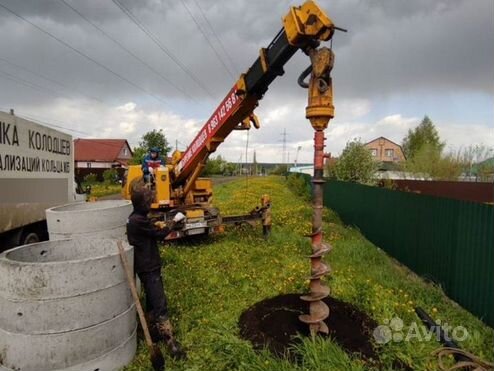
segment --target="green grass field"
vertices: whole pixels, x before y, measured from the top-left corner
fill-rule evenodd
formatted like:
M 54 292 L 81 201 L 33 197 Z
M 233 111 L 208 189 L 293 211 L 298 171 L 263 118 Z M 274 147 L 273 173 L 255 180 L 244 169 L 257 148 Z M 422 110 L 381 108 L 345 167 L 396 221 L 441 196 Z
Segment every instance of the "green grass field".
M 92 185 L 91 183 L 91 190 L 90 197 L 100 198 L 100 197 L 112 195 L 121 193 L 122 187 L 120 184 L 93 183 Z
M 356 355 L 348 355 L 335 343 L 329 340 L 304 340 L 295 350 L 300 356 L 297 364 L 271 356 L 268 351 L 255 352 L 249 343 L 239 337 L 238 320 L 241 313 L 255 303 L 263 299 L 285 293 L 298 293 L 306 291 L 309 272 L 309 260 L 305 257 L 311 249 L 309 239 L 302 236 L 310 231 L 311 206 L 290 191 L 283 178 L 265 177 L 247 180 L 240 180 L 215 187 L 215 203 L 225 215 L 248 212 L 265 192 L 270 194 L 273 201 L 273 234 L 267 242 L 262 237 L 261 228 L 229 228 L 225 234 L 212 237 L 201 243 L 182 243 L 164 248 L 162 252 L 164 263 L 163 271 L 173 324 L 177 327 L 178 337 L 188 352 L 188 360 L 179 362 L 173 361 L 167 355 L 167 370 L 339 370 L 369 370 L 373 369 Z M 353 304 L 380 323 L 398 316 L 405 322 L 405 335 L 413 322 L 420 323 L 412 309 L 418 304 L 436 318 L 453 326 L 464 326 L 470 335 L 460 346 L 491 362 L 494 358 L 494 331 L 470 314 L 448 299 L 438 287 L 427 284 L 409 271 L 397 264 L 384 253 L 365 239 L 357 230 L 343 226 L 335 214 L 326 209 L 324 220 L 325 239 L 332 243 L 333 251 L 325 257 L 334 271 L 329 282 L 333 296 Z M 398 358 L 415 370 L 438 370 L 437 363 L 430 353 L 441 345 L 435 340 L 426 341 L 392 342 L 380 347 L 378 351 L 382 363 L 381 370 L 392 370 L 392 361 Z M 139 341 L 139 347 L 135 360 L 126 370 L 152 370 L 143 341 Z

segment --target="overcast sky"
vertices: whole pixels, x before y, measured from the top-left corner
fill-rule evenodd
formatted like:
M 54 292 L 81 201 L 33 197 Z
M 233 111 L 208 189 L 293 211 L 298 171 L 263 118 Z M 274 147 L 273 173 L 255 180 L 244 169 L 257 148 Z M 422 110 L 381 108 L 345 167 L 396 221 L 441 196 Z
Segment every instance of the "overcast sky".
M 66 128 L 73 137 L 125 138 L 135 146 L 143 134 L 152 129 L 163 129 L 169 141 L 183 150 L 218 105 L 237 79 L 257 58 L 259 48 L 267 46 L 281 27 L 281 18 L 296 1 L 254 0 L 117 0 L 0 0 L 0 111 L 14 108 L 18 115 Z M 336 116 L 327 131 L 327 151 L 337 155 L 350 139 L 359 138 L 365 142 L 382 135 L 400 144 L 409 128 L 416 126 L 426 114 L 433 120 L 450 150 L 477 143 L 494 146 L 494 0 L 320 0 L 319 4 L 338 26 L 349 29 L 348 33 L 336 33 L 332 44 L 336 57 L 333 75 Z M 312 129 L 305 117 L 306 91 L 297 86 L 296 79 L 309 62 L 305 55 L 298 53 L 286 65 L 286 74 L 273 83 L 256 111 L 261 121 L 261 130 L 251 130 L 248 138 L 249 161 L 255 149 L 258 162 L 282 162 L 282 133 L 285 128 L 290 161 L 294 160 L 297 147 L 301 146 L 298 162 L 312 162 Z M 239 161 L 245 152 L 247 132 L 233 132 L 217 152 L 231 161 Z M 119 3 L 151 33 L 151 37 L 136 25 L 115 2 Z M 54 36 L 58 42 L 35 26 Z

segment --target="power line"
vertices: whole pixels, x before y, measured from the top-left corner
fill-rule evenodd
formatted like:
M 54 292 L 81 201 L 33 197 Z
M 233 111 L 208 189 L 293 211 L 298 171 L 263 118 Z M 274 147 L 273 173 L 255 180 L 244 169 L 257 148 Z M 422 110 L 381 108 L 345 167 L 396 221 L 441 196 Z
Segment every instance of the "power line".
M 23 114 L 21 115 L 16 115 L 19 117 L 44 125 L 73 132 L 76 133 L 90 136 L 90 134 L 89 133 L 73 129 L 67 127 L 54 124 L 44 121 L 42 121 L 33 117 Z
M 119 47 L 146 67 L 151 71 L 157 75 L 164 81 L 172 86 L 188 98 L 195 101 L 193 97 L 191 96 L 181 88 L 175 84 L 169 79 L 146 62 L 141 58 L 127 48 L 121 43 L 110 35 L 100 27 L 89 19 L 83 14 L 73 6 L 65 0 L 58 0 L 71 9 L 83 19 Z
M 139 21 L 132 12 L 117 0 L 112 0 L 113 3 L 119 7 L 122 12 L 148 36 L 154 44 L 156 44 L 160 50 L 161 50 L 176 64 L 200 87 L 213 99 L 215 99 L 213 94 L 179 59 L 169 50 L 160 42 L 161 41 Z
M 73 129 L 66 126 L 59 125 L 49 122 L 53 120 L 48 121 L 44 118 L 37 117 L 30 114 L 21 113 L 19 114 L 16 110 L 15 116 L 34 122 L 41 125 L 53 128 L 60 129 L 80 134 L 90 137 L 93 137 L 93 135 L 87 132 Z M 114 148 L 120 147 L 118 144 L 104 143 L 101 142 L 97 143 L 93 142 L 92 145 L 96 147 L 96 145 Z M 81 138 L 84 139 L 109 140 L 104 138 Z M 6 108 L 5 111 L 9 111 Z M 63 125 L 68 125 L 67 123 Z M 54 120 L 57 121 L 59 120 Z
M 73 129 L 72 129 L 68 127 L 54 124 L 50 122 L 45 121 L 44 119 L 40 119 L 32 116 L 29 114 L 30 115 L 23 114 L 25 113 L 18 114 L 16 110 L 15 115 L 15 116 L 28 120 L 29 120 L 42 125 L 65 130 L 89 136 L 92 135 L 86 132 Z
M 221 56 L 216 49 L 204 30 L 194 16 L 187 4 L 185 0 L 181 0 L 181 2 L 184 7 L 198 28 L 202 34 L 217 57 L 218 59 L 222 64 L 225 69 L 232 79 L 232 80 L 236 80 L 234 75 L 226 64 Z
M 234 70 L 236 73 L 240 73 L 235 67 L 236 65 L 228 51 L 225 47 L 221 39 L 216 32 L 206 15 L 200 4 L 197 0 L 193 0 L 193 1 L 199 10 L 203 18 L 206 22 L 216 39 L 217 39 L 220 46 L 223 51 L 227 57 Z
M 44 87 L 29 81 L 16 76 L 6 72 L 0 70 L 0 75 L 7 79 L 30 88 L 41 92 L 44 94 L 48 93 L 49 94 L 59 99 L 60 95 L 61 94 L 49 88 Z
M 65 126 L 57 125 L 47 121 L 43 118 L 32 116 L 30 113 L 28 114 L 21 113 L 20 115 L 16 109 L 14 115 L 21 118 L 32 121 L 39 124 L 61 129 L 74 132 L 81 134 L 90 136 L 91 134 L 86 132 L 73 129 L 70 128 Z M 4 108 L 6 112 L 10 110 L 5 108 Z M 55 120 L 53 121 L 57 121 L 59 120 Z M 67 124 L 61 123 L 65 125 Z
M 0 60 L 10 65 L 27 72 L 33 75 L 52 83 L 68 90 L 72 90 L 76 91 L 81 95 L 104 104 L 105 102 L 98 98 L 93 96 L 87 95 L 79 91 L 60 82 L 33 71 L 27 68 L 7 60 L 1 57 L 0 56 Z
M 53 128 L 65 130 L 84 135 L 88 137 L 93 137 L 93 135 L 87 132 L 73 129 L 66 126 L 58 125 L 48 121 L 44 118 L 36 117 L 29 114 L 21 113 L 20 115 L 16 110 L 15 116 L 23 119 L 28 120 L 41 125 Z M 106 143 L 102 142 L 92 142 L 91 145 L 94 146 L 104 146 L 114 148 L 120 148 L 119 144 Z M 92 140 L 90 139 L 101 140 L 118 140 L 116 139 L 94 138 L 80 138 L 83 139 L 87 139 Z M 10 109 L 3 108 L 6 113 Z M 122 138 L 125 140 L 130 144 L 129 140 Z M 57 120 L 51 120 L 49 121 L 59 121 Z M 68 125 L 67 123 L 63 125 Z
M 158 101 L 167 105 L 168 103 L 164 100 L 131 81 L 125 77 L 118 73 L 114 71 L 100 62 L 84 53 L 51 33 L 43 28 L 30 21 L 7 7 L 4 4 L 0 3 L 0 7 L 22 20 L 46 35 L 50 37 L 79 55 L 97 65 L 101 68 L 127 83 L 137 89 L 152 97 Z

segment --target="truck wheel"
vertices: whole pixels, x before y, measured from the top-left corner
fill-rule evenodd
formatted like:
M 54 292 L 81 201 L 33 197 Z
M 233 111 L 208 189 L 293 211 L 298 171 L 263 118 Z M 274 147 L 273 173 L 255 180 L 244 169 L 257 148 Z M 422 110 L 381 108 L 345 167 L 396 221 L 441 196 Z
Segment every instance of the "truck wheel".
M 36 232 L 27 230 L 28 231 L 23 232 L 21 236 L 20 243 L 20 245 L 25 245 L 40 242 L 40 237 Z

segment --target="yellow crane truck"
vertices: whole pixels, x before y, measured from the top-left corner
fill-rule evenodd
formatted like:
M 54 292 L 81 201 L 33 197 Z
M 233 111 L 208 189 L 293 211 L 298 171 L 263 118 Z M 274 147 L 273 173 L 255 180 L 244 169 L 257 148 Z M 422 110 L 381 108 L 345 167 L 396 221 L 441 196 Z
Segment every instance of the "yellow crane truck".
M 299 49 L 307 55 L 323 41 L 329 40 L 337 28 L 314 1 L 310 0 L 298 7 L 292 7 L 282 20 L 283 27 L 266 48 L 261 48 L 258 57 L 250 68 L 242 74 L 184 152 L 175 150 L 170 163 L 157 169 L 154 173 L 155 200 L 151 207 L 157 218 L 166 221 L 180 211 L 187 215 L 183 229 L 169 235 L 168 239 L 174 239 L 189 235 L 217 232 L 222 230 L 224 224 L 247 222 L 262 220 L 265 235 L 269 234 L 271 221 L 269 196 L 265 195 L 261 196 L 261 205 L 252 210 L 251 214 L 234 216 L 222 217 L 217 209 L 212 206 L 212 198 L 213 192 L 211 179 L 201 178 L 200 175 L 208 158 L 233 130 L 248 130 L 253 126 L 259 129 L 259 120 L 253 112 L 273 81 L 284 73 L 283 67 Z M 143 173 L 140 165 L 129 166 L 127 177 L 123 187 L 123 196 L 129 200 L 134 185 L 143 181 Z

